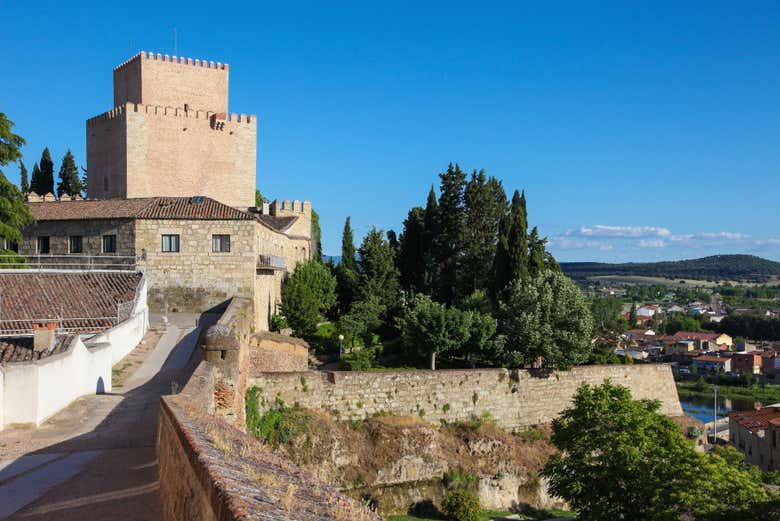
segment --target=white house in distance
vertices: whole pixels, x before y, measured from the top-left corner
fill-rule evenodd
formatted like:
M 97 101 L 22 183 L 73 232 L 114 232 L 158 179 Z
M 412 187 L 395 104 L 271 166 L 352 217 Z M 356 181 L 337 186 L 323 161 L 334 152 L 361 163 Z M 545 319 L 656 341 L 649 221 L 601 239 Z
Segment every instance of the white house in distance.
M 26 270 L 0 270 L 0 429 L 13 424 L 31 424 L 37 427 L 46 419 L 80 396 L 112 391 L 112 366 L 124 357 L 140 342 L 148 327 L 148 311 L 146 299 L 146 279 L 142 273 L 133 272 Z

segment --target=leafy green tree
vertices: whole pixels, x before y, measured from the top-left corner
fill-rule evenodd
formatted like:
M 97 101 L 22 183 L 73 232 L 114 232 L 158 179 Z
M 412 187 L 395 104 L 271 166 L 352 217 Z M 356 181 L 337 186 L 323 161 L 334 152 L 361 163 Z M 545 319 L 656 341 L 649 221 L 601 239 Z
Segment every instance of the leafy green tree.
M 629 323 L 629 327 L 632 328 L 636 327 L 638 317 L 637 312 L 637 307 L 636 303 L 633 303 L 631 309 L 629 313 L 629 317 L 628 321 Z
M 39 192 L 42 188 L 43 183 L 41 177 L 41 172 L 38 163 L 34 163 L 34 164 L 31 176 L 30 191 L 39 195 L 44 195 Z
M 360 260 L 357 262 L 358 284 L 356 295 L 359 300 L 366 300 L 375 296 L 386 310 L 393 308 L 398 304 L 400 294 L 399 275 L 395 265 L 394 253 L 380 230 L 372 228 L 364 238 L 358 251 Z
M 5 177 L 4 173 L 0 169 L 0 253 L 4 262 L 16 264 L 23 259 L 13 255 L 12 246 L 22 241 L 21 229 L 33 221 L 32 216 L 24 201 L 24 197 L 21 191 Z M 25 141 L 21 136 L 12 132 L 14 123 L 8 119 L 4 113 L 0 113 L 0 168 L 10 163 L 18 161 L 21 157 L 20 147 L 24 145 Z
M 322 261 L 322 255 L 321 232 L 319 214 L 313 208 L 311 211 L 311 226 L 312 248 L 312 258 L 318 261 Z
M 43 152 L 39 163 L 40 173 L 40 184 L 39 189 L 43 191 L 38 194 L 43 195 L 49 193 L 54 193 L 54 167 L 48 147 L 46 147 Z
M 427 295 L 418 294 L 403 311 L 398 321 L 401 337 L 404 344 L 408 349 L 425 352 L 429 355 L 431 369 L 436 370 L 436 355 L 460 349 L 470 337 L 471 331 L 472 314 L 435 302 Z
M 531 232 L 528 240 L 529 245 L 528 271 L 530 276 L 536 276 L 547 268 L 547 259 L 545 246 L 547 242 L 547 238 L 540 238 L 539 235 L 538 229 L 535 225 Z
M 260 190 L 259 189 L 255 189 L 255 207 L 261 208 L 263 204 L 264 200 L 264 198 Z
M 503 346 L 503 343 L 498 341 L 495 336 L 497 328 L 497 322 L 490 314 L 475 312 L 471 312 L 471 319 L 469 337 L 464 346 L 465 356 L 473 368 L 478 360 L 489 366 L 500 365 Z
M 670 521 L 684 519 L 703 519 L 707 516 L 765 503 L 769 499 L 765 490 L 747 471 L 731 465 L 722 456 L 697 453 L 678 427 L 668 418 L 658 413 L 659 401 L 633 400 L 629 389 L 606 382 L 600 386 L 582 385 L 577 391 L 572 406 L 563 412 L 553 423 L 552 441 L 560 451 L 551 458 L 543 472 L 549 483 L 551 493 L 564 499 L 578 512 L 578 519 L 585 521 L 599 521 L 607 519 L 629 519 L 639 521 Z
M 424 208 L 416 207 L 410 210 L 404 223 L 404 229 L 400 237 L 399 246 L 398 264 L 401 286 L 407 291 L 414 293 L 423 291 L 425 287 L 425 253 L 424 236 L 425 232 L 424 223 Z
M 374 333 L 382 324 L 381 316 L 384 312 L 384 307 L 377 297 L 369 297 L 368 299 L 355 301 L 349 311 L 340 317 L 337 326 L 338 331 L 343 334 L 349 345 L 354 347 L 356 339 L 363 339 L 365 346 L 369 346 Z
M 59 173 L 59 180 L 57 187 L 57 195 L 60 199 L 64 195 L 73 196 L 80 195 L 84 188 L 81 183 L 74 157 L 69 148 L 63 158 Z
M 594 321 L 594 325 L 595 329 L 598 333 L 603 334 L 609 331 L 615 331 L 617 330 L 624 331 L 628 325 L 622 314 L 623 303 L 620 298 L 610 297 L 604 298 L 595 298 L 590 301 L 591 311 Z
M 698 332 L 702 330 L 700 322 L 694 317 L 680 313 L 672 313 L 667 319 L 664 324 L 664 330 L 667 335 L 672 335 L 680 331 Z
M 300 336 L 306 336 L 311 334 L 315 331 L 323 313 L 333 306 L 336 301 L 335 289 L 336 285 L 336 280 L 325 265 L 315 260 L 310 260 L 298 264 L 295 270 L 283 286 L 282 293 L 281 311 L 296 334 Z
M 511 278 L 510 271 L 510 265 L 509 246 L 508 241 L 510 222 L 508 213 L 501 217 L 499 224 L 498 238 L 494 258 L 490 269 L 491 277 L 489 285 L 491 300 L 497 304 L 501 294 L 510 283 Z
M 20 172 L 20 177 L 21 181 L 20 185 L 21 191 L 24 195 L 30 192 L 30 187 L 27 169 L 23 161 L 19 160 Z
M 568 277 L 558 272 L 546 271 L 530 279 L 517 281 L 508 290 L 500 309 L 501 322 L 500 331 L 506 336 L 507 364 L 516 367 L 531 363 L 541 355 L 544 367 L 562 369 L 585 362 L 592 349 L 591 338 L 593 322 L 588 304 L 581 292 Z
M 470 295 L 478 290 L 485 290 L 489 287 L 490 271 L 485 267 L 493 264 L 498 238 L 500 220 L 507 211 L 507 199 L 501 182 L 493 177 L 486 177 L 484 170 L 475 170 L 466 184 L 464 191 L 464 205 L 465 213 L 464 244 L 460 296 Z
M 434 293 L 437 299 L 451 306 L 455 301 L 459 280 L 460 260 L 462 256 L 464 239 L 465 224 L 464 193 L 466 178 L 465 174 L 458 165 L 450 164 L 446 172 L 440 174 L 440 195 L 438 205 L 438 233 L 433 241 L 434 249 L 433 257 L 439 268 L 438 278 Z

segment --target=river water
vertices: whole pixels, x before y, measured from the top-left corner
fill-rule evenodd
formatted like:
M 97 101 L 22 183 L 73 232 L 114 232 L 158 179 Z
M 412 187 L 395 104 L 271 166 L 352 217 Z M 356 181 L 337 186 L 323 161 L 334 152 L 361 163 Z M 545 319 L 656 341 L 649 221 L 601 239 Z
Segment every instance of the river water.
M 683 411 L 687 414 L 705 423 L 713 421 L 714 415 L 714 399 L 690 399 L 680 400 Z M 761 405 L 754 402 L 746 400 L 736 400 L 718 398 L 718 419 L 727 416 L 729 412 L 735 411 L 752 410 Z

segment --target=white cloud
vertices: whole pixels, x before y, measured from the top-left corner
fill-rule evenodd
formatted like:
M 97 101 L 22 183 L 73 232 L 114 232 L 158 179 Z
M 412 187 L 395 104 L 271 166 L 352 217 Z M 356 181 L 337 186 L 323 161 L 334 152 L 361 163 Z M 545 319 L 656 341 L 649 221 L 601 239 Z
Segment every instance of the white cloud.
M 594 237 L 631 238 L 654 237 L 668 237 L 672 233 L 667 229 L 662 227 L 646 226 L 620 226 L 598 225 L 592 226 L 582 226 L 577 230 L 570 230 L 565 234 L 571 236 Z
M 613 249 L 613 245 L 605 241 L 591 240 L 570 239 L 565 237 L 552 237 L 549 241 L 550 246 L 565 250 L 574 249 L 591 249 L 603 251 L 609 251 Z
M 750 238 L 750 235 L 738 233 L 728 232 L 723 231 L 721 232 L 707 232 L 698 234 L 699 237 L 706 239 L 715 239 L 738 240 Z
M 643 240 L 638 241 L 638 246 L 644 248 L 662 248 L 666 246 L 665 240 Z

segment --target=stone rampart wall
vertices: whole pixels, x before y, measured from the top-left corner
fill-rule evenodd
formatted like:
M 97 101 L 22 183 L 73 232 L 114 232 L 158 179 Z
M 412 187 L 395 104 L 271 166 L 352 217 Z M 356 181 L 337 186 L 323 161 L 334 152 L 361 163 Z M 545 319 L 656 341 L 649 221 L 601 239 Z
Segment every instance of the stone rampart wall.
M 511 430 L 552 421 L 569 405 L 578 386 L 583 383 L 600 384 L 606 379 L 629 388 L 634 397 L 661 400 L 663 413 L 676 417 L 682 413 L 670 366 L 658 364 L 637 365 L 577 366 L 568 372 L 556 372 L 546 376 L 536 376 L 529 371 L 496 369 L 419 371 L 355 372 L 321 372 L 267 373 L 250 375 L 248 385 L 260 388 L 260 409 L 271 407 L 278 398 L 291 405 L 296 403 L 303 407 L 327 410 L 342 419 L 362 419 L 378 413 L 397 415 L 417 415 L 430 422 L 466 420 L 489 413 L 500 426 Z
M 292 337 L 271 333 L 264 333 L 253 336 L 250 342 L 249 376 L 261 374 L 265 372 L 299 372 L 308 370 L 308 360 L 309 346 L 305 341 Z
M 260 442 L 236 428 L 244 417 L 230 407 L 243 407 L 243 401 L 226 399 L 226 388 L 235 391 L 246 388 L 241 379 L 242 365 L 247 350 L 248 328 L 251 323 L 251 303 L 245 299 L 234 299 L 218 322 L 205 331 L 199 342 L 205 356 L 180 394 L 162 397 L 159 418 L 157 449 L 160 477 L 160 489 L 164 521 L 380 521 L 380 517 L 315 478 L 289 461 L 268 451 Z

